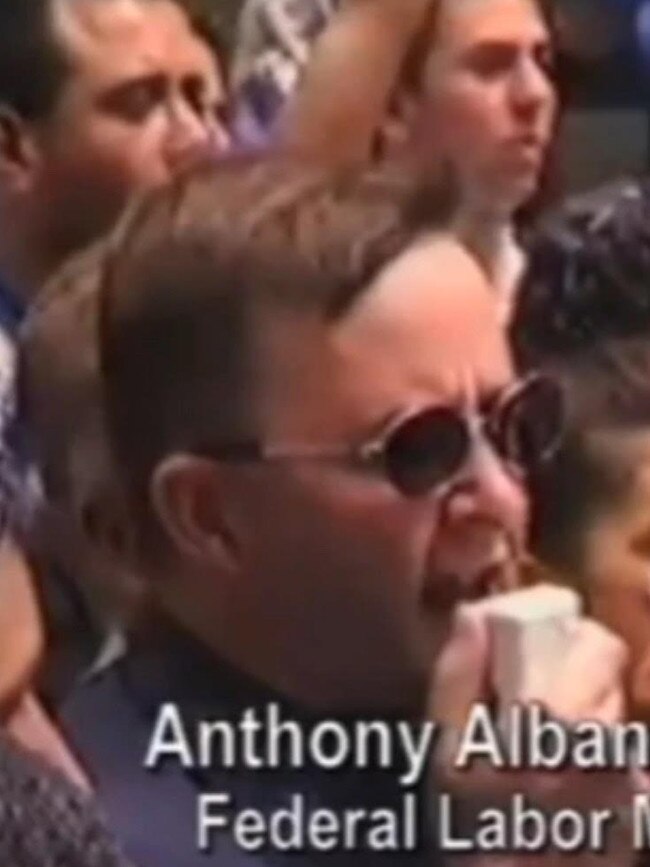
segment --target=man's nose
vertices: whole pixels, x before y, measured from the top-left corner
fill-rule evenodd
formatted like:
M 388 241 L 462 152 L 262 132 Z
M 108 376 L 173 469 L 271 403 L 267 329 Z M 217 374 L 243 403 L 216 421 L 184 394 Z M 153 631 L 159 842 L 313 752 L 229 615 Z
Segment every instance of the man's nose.
M 228 137 L 226 131 L 216 119 L 208 116 L 189 103 L 186 99 L 179 97 L 171 101 L 168 111 L 169 115 L 169 127 L 165 147 L 165 158 L 170 171 L 178 171 L 201 157 L 219 155 L 228 147 Z
M 477 520 L 482 522 L 486 521 L 504 527 L 519 543 L 523 544 L 526 533 L 528 519 L 528 503 L 526 490 L 520 478 L 501 458 L 488 442 L 476 443 L 462 477 L 449 493 L 447 504 L 447 519 L 455 523 Z

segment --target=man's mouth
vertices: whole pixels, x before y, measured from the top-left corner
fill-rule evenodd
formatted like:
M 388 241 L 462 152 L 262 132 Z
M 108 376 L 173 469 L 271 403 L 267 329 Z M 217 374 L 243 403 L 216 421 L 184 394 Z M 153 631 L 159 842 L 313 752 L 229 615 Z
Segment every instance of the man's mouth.
M 423 602 L 426 608 L 440 612 L 446 612 L 450 611 L 460 604 L 478 601 L 508 590 L 505 574 L 509 571 L 502 563 L 493 563 L 472 576 L 462 576 L 451 573 L 439 573 L 434 580 L 428 582 L 423 593 Z
M 422 596 L 425 607 L 432 610 L 448 612 L 459 604 L 476 602 L 494 595 L 511 591 L 518 586 L 518 558 L 512 544 L 503 536 L 495 546 L 492 557 L 479 566 L 466 566 L 461 570 L 439 570 L 425 585 Z

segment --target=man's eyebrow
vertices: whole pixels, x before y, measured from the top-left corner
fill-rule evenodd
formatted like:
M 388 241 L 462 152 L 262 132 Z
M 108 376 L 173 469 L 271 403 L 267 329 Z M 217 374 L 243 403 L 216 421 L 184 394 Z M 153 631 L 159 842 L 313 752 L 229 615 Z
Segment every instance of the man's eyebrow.
M 142 87 L 154 90 L 164 90 L 167 85 L 168 77 L 165 72 L 157 72 L 137 74 L 132 75 L 114 83 L 105 91 L 105 96 L 109 98 L 129 93 L 132 90 Z
M 431 399 L 422 402 L 414 401 L 397 406 L 388 411 L 366 427 L 365 433 L 358 438 L 358 443 L 371 442 L 379 440 L 388 435 L 403 422 L 417 415 L 421 412 L 437 407 L 443 407 L 449 404 Z
M 399 421 L 402 418 L 409 414 L 409 409 L 405 406 L 401 406 L 393 408 L 374 420 L 365 425 L 363 431 L 358 434 L 355 438 L 357 444 L 371 443 L 380 439 L 390 431 Z

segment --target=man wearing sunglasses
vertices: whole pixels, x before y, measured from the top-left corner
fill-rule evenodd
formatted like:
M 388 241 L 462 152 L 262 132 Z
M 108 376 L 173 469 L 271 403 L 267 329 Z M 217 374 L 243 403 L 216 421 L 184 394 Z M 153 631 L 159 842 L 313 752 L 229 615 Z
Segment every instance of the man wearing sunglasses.
M 325 717 L 353 727 L 355 720 L 423 719 L 433 680 L 435 716 L 453 726 L 463 725 L 472 701 L 491 697 L 485 687 L 490 658 L 477 608 L 455 623 L 460 605 L 510 585 L 527 536 L 526 472 L 552 452 L 558 436 L 558 394 L 551 383 L 535 377 L 516 383 L 492 298 L 479 267 L 458 243 L 442 233 L 416 236 L 400 207 L 378 179 L 331 180 L 286 167 L 240 163 L 198 172 L 142 203 L 111 243 L 102 262 L 100 332 L 108 421 L 132 509 L 133 555 L 151 598 L 149 623 L 131 636 L 129 654 L 79 689 L 65 711 L 67 727 L 132 858 L 142 866 L 218 864 L 436 864 L 439 856 L 426 847 L 425 798 L 418 851 L 380 851 L 370 846 L 324 850 L 309 844 L 288 855 L 272 844 L 245 850 L 233 830 L 234 812 L 251 807 L 267 818 L 301 792 L 311 809 L 400 808 L 399 764 L 388 769 L 278 768 L 261 772 L 241 760 L 234 772 L 198 757 L 197 722 L 240 720 L 247 710 L 279 705 L 282 715 L 309 728 Z M 622 653 L 616 638 L 587 622 L 577 624 L 571 650 L 550 694 L 538 696 L 557 717 L 613 720 L 620 714 Z M 196 851 L 202 836 L 197 796 L 224 793 L 233 801 L 209 827 L 207 856 Z M 552 794 L 586 809 L 591 806 L 594 786 L 560 773 Z M 513 786 L 541 796 L 549 781 L 516 774 Z M 597 794 L 618 805 L 622 786 L 611 783 Z M 178 709 L 176 720 L 160 728 L 161 708 Z M 607 863 L 628 863 L 617 849 Z

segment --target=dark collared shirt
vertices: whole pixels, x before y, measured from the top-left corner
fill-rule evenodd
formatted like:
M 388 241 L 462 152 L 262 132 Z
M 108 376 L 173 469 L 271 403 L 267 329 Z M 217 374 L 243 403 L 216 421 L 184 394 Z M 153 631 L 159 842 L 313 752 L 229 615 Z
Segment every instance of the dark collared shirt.
M 160 706 L 172 701 L 181 709 L 185 730 L 191 732 L 194 721 L 240 720 L 245 709 L 255 708 L 261 719 L 268 704 L 280 705 L 283 719 L 297 720 L 307 726 L 316 722 L 310 715 L 218 660 L 191 638 L 162 625 L 155 638 L 132 646 L 126 656 L 78 689 L 64 708 L 63 725 L 96 780 L 99 795 L 130 857 L 142 867 L 198 867 L 209 863 L 238 867 L 255 864 L 276 865 L 425 865 L 433 867 L 438 861 L 425 842 L 424 822 L 425 804 L 420 800 L 420 852 L 353 851 L 324 853 L 314 850 L 288 854 L 267 847 L 252 854 L 237 847 L 229 831 L 214 836 L 214 849 L 208 856 L 197 851 L 196 809 L 199 792 L 230 792 L 237 807 L 253 807 L 267 815 L 290 804 L 292 795 L 302 793 L 309 809 L 327 808 L 340 813 L 349 808 L 386 808 L 400 811 L 404 790 L 398 783 L 399 769 L 328 772 L 314 766 L 302 770 L 182 769 L 176 760 L 166 760 L 155 772 L 142 768 Z

